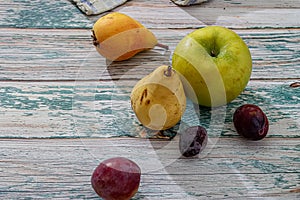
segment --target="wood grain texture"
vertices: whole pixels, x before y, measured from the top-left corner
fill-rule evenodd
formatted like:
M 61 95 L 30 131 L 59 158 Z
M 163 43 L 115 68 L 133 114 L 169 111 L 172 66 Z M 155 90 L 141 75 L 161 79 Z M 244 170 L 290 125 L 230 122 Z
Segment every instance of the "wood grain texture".
M 0 4 L 0 27 L 6 27 L 29 28 L 84 28 L 91 27 L 92 24 L 85 15 L 84 15 L 68 0 L 45 1 L 35 0 L 9 0 Z
M 300 3 L 297 3 L 296 8 L 280 8 L 272 9 L 260 7 L 228 7 L 224 5 L 226 7 L 204 7 L 201 5 L 181 8 L 175 7 L 155 7 L 156 14 L 152 16 L 146 15 L 143 12 L 150 13 L 153 8 L 149 6 L 144 7 L 132 6 L 125 7 L 119 10 L 137 19 L 150 28 L 161 28 L 165 27 L 172 28 L 183 28 L 182 26 L 193 28 L 198 28 L 204 25 L 219 25 L 231 28 L 299 28 L 300 24 L 298 20 L 300 16 L 299 11 Z M 176 15 L 176 20 L 174 20 L 172 16 Z M 168 25 L 165 25 L 166 21 Z
M 1 29 L 0 34 L 0 80 L 86 80 L 113 79 L 122 73 L 126 73 L 127 78 L 133 77 L 138 78 L 150 72 L 155 68 L 163 64 L 169 64 L 171 53 L 182 38 L 195 29 L 174 30 L 164 29 L 151 29 L 154 33 L 160 42 L 169 46 L 171 51 L 166 53 L 163 49 L 157 48 L 141 53 L 129 60 L 124 62 L 114 63 L 107 61 L 101 56 L 96 51 L 92 44 L 91 33 L 90 29 L 69 29 L 65 30 L 57 29 Z M 300 79 L 300 60 L 300 36 L 299 29 L 283 29 L 277 30 L 268 29 L 264 30 L 235 30 L 244 40 L 249 47 L 253 58 L 253 68 L 252 79 L 276 79 L 281 78 Z
M 226 1 L 216 0 L 211 0 L 202 4 L 188 7 L 182 7 L 183 10 L 195 18 L 199 20 L 207 25 L 219 25 L 231 28 L 247 28 L 245 29 L 254 28 L 299 28 L 300 24 L 298 19 L 299 15 L 300 2 L 296 0 L 282 1 L 277 1 L 243 0 L 230 0 Z
M 190 7 L 179 7 L 167 0 L 158 1 L 132 0 L 115 10 L 123 12 L 137 19 L 150 28 L 197 28 L 205 24 L 209 25 L 216 24 L 226 26 L 233 28 L 262 28 L 269 27 L 284 28 L 299 27 L 299 11 L 300 5 L 299 1 L 295 0 L 282 1 L 276 0 L 268 2 L 255 0 L 256 1 L 236 0 L 225 1 L 219 0 L 212 0 L 202 4 Z M 35 1 L 23 0 L 17 1 L 13 0 L 9 0 L 4 4 L 0 4 L 0 27 L 37 28 L 91 28 L 93 24 L 101 15 L 88 17 L 83 14 L 68 0 L 47 1 L 43 2 L 36 0 Z
M 0 198 L 13 198 L 20 196 L 27 198 L 45 198 L 90 199 L 97 198 L 90 185 L 90 177 L 95 167 L 103 160 L 115 156 L 125 156 L 135 161 L 142 168 L 142 179 L 139 191 L 134 199 L 201 199 L 232 198 L 236 199 L 251 198 L 279 198 L 296 199 L 300 194 L 291 192 L 299 187 L 299 139 L 267 139 L 263 141 L 246 143 L 240 139 L 219 139 L 217 143 L 212 149 L 208 147 L 204 156 L 199 159 L 184 159 L 179 157 L 177 139 L 173 140 L 170 146 L 170 141 L 119 139 L 114 139 L 74 139 L 30 140 L 0 140 L 2 158 L 0 164 L 1 173 Z
M 97 19 L 104 14 L 96 16 L 85 16 L 68 0 L 45 1 L 37 0 L 8 0 L 0 4 L 0 184 L 0 199 L 99 199 L 91 187 L 90 180 L 93 170 L 102 160 L 117 156 L 125 156 L 137 162 L 142 169 L 142 182 L 135 200 L 148 199 L 235 199 L 239 200 L 250 199 L 285 199 L 292 200 L 300 199 L 300 159 L 300 87 L 290 87 L 289 85 L 300 80 L 300 11 L 300 2 L 296 0 L 275 0 L 271 1 L 251 0 L 210 0 L 206 3 L 189 7 L 178 7 L 169 0 L 131 0 L 116 9 L 137 19 L 154 32 L 160 42 L 169 46 L 172 51 L 166 52 L 159 48 L 146 51 L 125 62 L 113 63 L 107 61 L 97 53 L 92 45 L 90 30 Z M 202 108 L 199 110 L 189 102 L 181 123 L 172 129 L 159 134 L 145 129 L 137 121 L 130 107 L 129 95 L 134 84 L 141 78 L 162 64 L 169 64 L 170 56 L 176 45 L 187 33 L 207 25 L 220 25 L 231 28 L 239 34 L 249 46 L 253 59 L 253 71 L 250 82 L 244 92 L 235 100 L 226 106 L 211 110 Z M 232 124 L 232 114 L 238 106 L 245 103 L 253 103 L 259 105 L 266 113 L 270 122 L 270 129 L 266 138 L 260 141 L 247 141 L 238 136 Z M 199 124 L 207 128 L 209 136 L 208 145 L 197 159 L 182 159 L 178 148 L 179 132 L 187 126 Z M 148 139 L 157 136 L 161 139 Z
M 0 127 L 1 137 L 16 138 L 37 138 L 78 137 L 113 137 L 117 136 L 150 137 L 157 132 L 151 132 L 144 129 L 137 120 L 130 106 L 130 92 L 136 81 L 125 80 L 127 77 L 112 81 L 68 82 L 34 82 L 30 83 L 22 82 L 5 82 L 1 83 L 0 97 Z M 270 126 L 269 137 L 277 137 L 281 138 L 295 137 L 299 137 L 300 121 L 300 88 L 290 88 L 290 81 L 283 82 L 265 81 L 251 81 L 246 89 L 236 100 L 224 107 L 210 111 L 200 108 L 200 114 L 196 111 L 192 103 L 189 103 L 180 127 L 184 128 L 188 125 L 196 125 L 200 124 L 206 127 L 213 137 L 237 137 L 232 124 L 232 115 L 235 109 L 239 106 L 246 103 L 252 103 L 260 106 L 266 113 L 270 121 Z M 165 132 L 167 136 L 171 132 Z

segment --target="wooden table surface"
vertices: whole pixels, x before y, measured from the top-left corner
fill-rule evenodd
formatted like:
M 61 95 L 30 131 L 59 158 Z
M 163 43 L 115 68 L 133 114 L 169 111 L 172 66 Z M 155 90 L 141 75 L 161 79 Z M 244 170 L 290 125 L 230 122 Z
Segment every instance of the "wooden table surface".
M 188 33 L 198 28 L 208 25 L 220 25 L 233 29 L 242 37 L 249 47 L 253 58 L 253 70 L 250 81 L 244 92 L 235 100 L 226 106 L 216 109 L 203 111 L 203 115 L 199 120 L 190 103 L 181 123 L 187 125 L 201 124 L 207 128 L 210 140 L 206 148 L 199 158 L 189 159 L 181 158 L 178 148 L 178 133 L 173 139 L 155 138 L 139 124 L 130 108 L 129 95 L 134 84 L 141 78 L 162 64 L 169 64 L 170 53 L 157 48 L 139 54 L 130 60 L 118 63 L 109 63 L 94 50 L 91 39 L 91 27 L 100 16 L 85 16 L 68 0 L 49 1 L 45 0 L 8 0 L 0 4 L 0 158 L 0 199 L 98 199 L 90 184 L 90 177 L 95 167 L 104 159 L 117 156 L 127 157 L 139 164 L 142 170 L 142 178 L 140 188 L 134 199 L 300 199 L 300 87 L 290 87 L 290 84 L 300 81 L 300 0 L 272 1 L 250 0 L 211 0 L 200 5 L 188 7 L 178 7 L 168 0 L 133 0 L 115 9 L 132 16 L 154 32 L 160 42 L 167 45 L 173 50 L 178 42 Z M 232 115 L 235 109 L 245 103 L 253 103 L 262 107 L 270 121 L 270 129 L 266 138 L 260 141 L 250 142 L 238 136 L 232 125 Z

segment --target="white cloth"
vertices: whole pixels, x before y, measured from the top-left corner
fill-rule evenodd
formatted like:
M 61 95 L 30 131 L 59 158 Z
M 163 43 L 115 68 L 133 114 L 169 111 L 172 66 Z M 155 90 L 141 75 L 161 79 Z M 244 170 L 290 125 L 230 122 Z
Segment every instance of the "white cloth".
M 183 6 L 187 6 L 195 4 L 199 4 L 203 2 L 205 2 L 208 0 L 173 0 L 171 1 L 178 5 Z
M 87 15 L 95 15 L 100 14 L 107 11 L 111 10 L 120 5 L 125 3 L 128 0 L 72 0 L 81 11 Z

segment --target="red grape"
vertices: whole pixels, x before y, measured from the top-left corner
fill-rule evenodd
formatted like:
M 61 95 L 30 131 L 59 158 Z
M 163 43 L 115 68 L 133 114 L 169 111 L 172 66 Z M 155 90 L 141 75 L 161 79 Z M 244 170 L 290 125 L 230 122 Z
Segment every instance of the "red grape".
M 182 155 L 186 157 L 190 157 L 198 155 L 205 147 L 207 143 L 208 138 L 206 129 L 204 127 L 200 126 L 192 126 L 183 131 L 180 136 L 179 145 L 180 151 Z
M 255 140 L 260 140 L 264 138 L 267 134 L 268 133 L 269 125 L 268 119 L 264 112 L 257 106 L 252 104 L 245 104 L 236 109 L 233 116 L 233 122 L 236 130 L 238 134 L 248 139 Z
M 102 161 L 93 172 L 91 180 L 92 186 L 96 193 L 101 197 L 106 200 L 127 200 L 134 196 L 138 190 L 140 182 L 141 171 L 138 165 L 134 162 L 126 158 L 120 157 L 112 158 Z

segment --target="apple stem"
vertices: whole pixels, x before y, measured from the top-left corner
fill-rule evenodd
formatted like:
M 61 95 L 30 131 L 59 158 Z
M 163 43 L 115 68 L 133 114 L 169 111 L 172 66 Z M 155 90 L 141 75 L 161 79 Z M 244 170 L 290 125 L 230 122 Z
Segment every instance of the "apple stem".
M 155 46 L 162 48 L 166 49 L 164 50 L 169 50 L 169 46 L 159 43 L 158 42 Z
M 166 71 L 164 71 L 164 75 L 168 77 L 170 77 L 172 74 L 172 67 L 170 66 L 169 65 Z
M 215 51 L 213 49 L 211 52 L 211 56 L 214 57 L 216 57 Z

